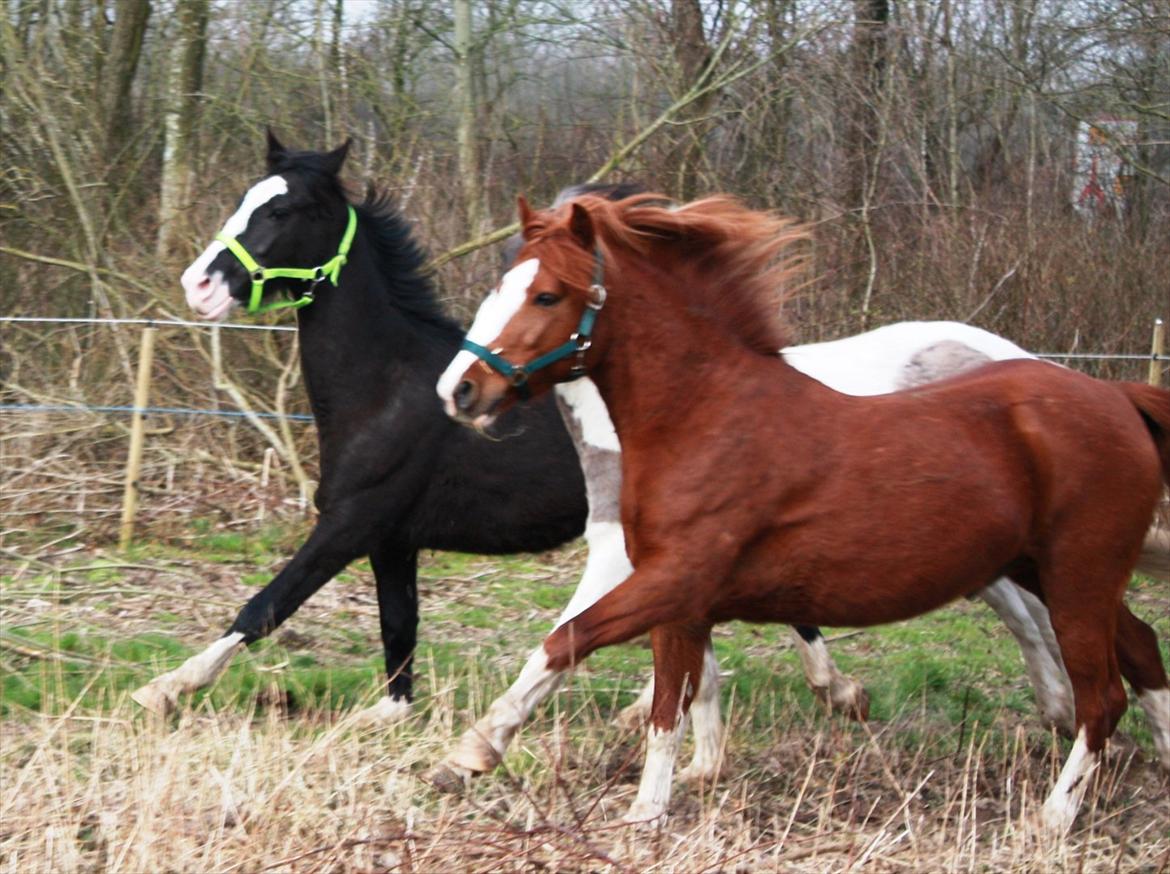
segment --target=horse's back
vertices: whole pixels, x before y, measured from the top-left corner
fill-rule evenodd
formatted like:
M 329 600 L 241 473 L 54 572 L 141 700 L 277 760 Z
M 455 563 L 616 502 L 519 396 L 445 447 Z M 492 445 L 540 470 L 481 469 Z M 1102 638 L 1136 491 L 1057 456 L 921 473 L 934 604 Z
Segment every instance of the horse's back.
M 897 322 L 859 335 L 831 341 L 788 347 L 782 350 L 785 360 L 795 368 L 839 392 L 860 396 L 891 393 L 907 386 L 907 371 L 917 354 L 930 347 L 945 343 L 959 344 L 975 356 L 981 356 L 988 360 L 1003 360 L 1034 357 L 1019 346 L 990 332 L 964 323 L 944 321 Z M 934 378 L 951 374 L 939 373 Z
M 937 400 L 946 409 L 965 408 L 967 416 L 985 409 L 988 421 L 999 420 L 1003 430 L 988 429 L 986 444 L 1022 448 L 1036 496 L 1049 515 L 1072 511 L 1105 513 L 1107 506 L 1116 506 L 1118 514 L 1135 507 L 1145 529 L 1161 488 L 1159 451 L 1144 420 L 1121 384 L 1095 378 L 1039 361 L 1010 361 L 991 364 L 975 372 L 909 392 Z M 972 440 L 981 443 L 981 437 L 974 433 Z M 1006 416 L 991 413 L 1001 409 Z

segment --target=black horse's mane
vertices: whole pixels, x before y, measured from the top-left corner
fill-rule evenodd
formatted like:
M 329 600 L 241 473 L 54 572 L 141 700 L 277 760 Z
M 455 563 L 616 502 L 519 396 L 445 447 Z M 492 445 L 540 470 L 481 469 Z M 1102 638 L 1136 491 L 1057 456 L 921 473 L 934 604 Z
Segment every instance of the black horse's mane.
M 426 253 L 415 239 L 409 222 L 403 217 L 389 194 L 370 185 L 362 202 L 354 206 L 373 246 L 375 259 L 382 274 L 389 279 L 393 287 L 393 299 L 396 306 L 421 321 L 461 336 L 463 331 L 439 304 L 433 283 L 426 272 Z
M 464 332 L 439 304 L 433 283 L 427 274 L 425 253 L 414 238 L 410 224 L 402 215 L 389 194 L 368 185 L 363 201 L 354 202 L 329 163 L 329 153 L 306 151 L 286 151 L 270 158 L 269 173 L 296 173 L 301 176 L 313 200 L 324 201 L 331 197 L 339 197 L 352 204 L 357 212 L 360 224 L 372 245 L 377 268 L 390 286 L 393 305 L 420 322 L 457 336 Z

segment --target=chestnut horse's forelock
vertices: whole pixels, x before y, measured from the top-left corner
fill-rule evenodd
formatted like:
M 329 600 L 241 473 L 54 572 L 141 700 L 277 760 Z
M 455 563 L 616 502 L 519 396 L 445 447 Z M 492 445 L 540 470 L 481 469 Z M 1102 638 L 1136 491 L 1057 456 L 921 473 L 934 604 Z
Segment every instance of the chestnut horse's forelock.
M 527 242 L 569 237 L 571 206 L 576 203 L 589 212 L 608 276 L 619 270 L 616 252 L 625 249 L 651 261 L 659 253 L 688 264 L 704 276 L 717 276 L 722 293 L 711 294 L 708 282 L 680 283 L 670 287 L 690 305 L 717 321 L 749 348 L 769 356 L 790 342 L 789 332 L 781 316 L 781 303 L 796 287 L 794 280 L 805 264 L 795 244 L 807 238 L 807 230 L 790 218 L 749 209 L 731 196 L 717 195 L 676 207 L 661 205 L 670 200 L 661 194 L 646 193 L 614 202 L 594 195 L 579 196 L 554 209 L 532 214 L 523 231 Z M 567 286 L 585 288 L 593 268 L 593 255 L 578 245 L 541 248 L 541 265 Z

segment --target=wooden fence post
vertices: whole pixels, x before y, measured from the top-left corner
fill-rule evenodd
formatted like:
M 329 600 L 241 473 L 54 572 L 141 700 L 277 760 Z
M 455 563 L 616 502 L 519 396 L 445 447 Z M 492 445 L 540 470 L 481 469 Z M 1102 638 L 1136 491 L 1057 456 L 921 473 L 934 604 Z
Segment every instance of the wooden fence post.
M 1148 381 L 1150 385 L 1157 387 L 1161 386 L 1161 379 L 1164 362 L 1159 358 L 1165 354 L 1166 344 L 1166 326 L 1161 318 L 1157 318 L 1154 323 L 1150 365 L 1149 366 Z
M 119 548 L 124 551 L 131 543 L 139 495 L 139 481 L 145 432 L 144 411 L 149 401 L 154 342 L 157 329 L 153 326 L 148 326 L 143 331 L 138 364 L 128 457 L 126 471 L 119 543 Z

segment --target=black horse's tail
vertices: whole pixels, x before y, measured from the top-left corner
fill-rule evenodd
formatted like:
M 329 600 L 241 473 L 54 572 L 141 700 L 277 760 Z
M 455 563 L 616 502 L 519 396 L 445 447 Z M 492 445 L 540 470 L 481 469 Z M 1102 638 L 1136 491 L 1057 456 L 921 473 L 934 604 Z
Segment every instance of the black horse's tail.
M 1170 488 L 1170 392 L 1148 385 L 1136 383 L 1120 383 L 1122 389 L 1142 417 L 1153 439 L 1161 461 L 1163 483 Z M 1138 564 L 1138 570 L 1151 576 L 1165 578 L 1170 572 L 1170 502 L 1164 500 L 1155 516 L 1154 523 L 1147 535 Z

